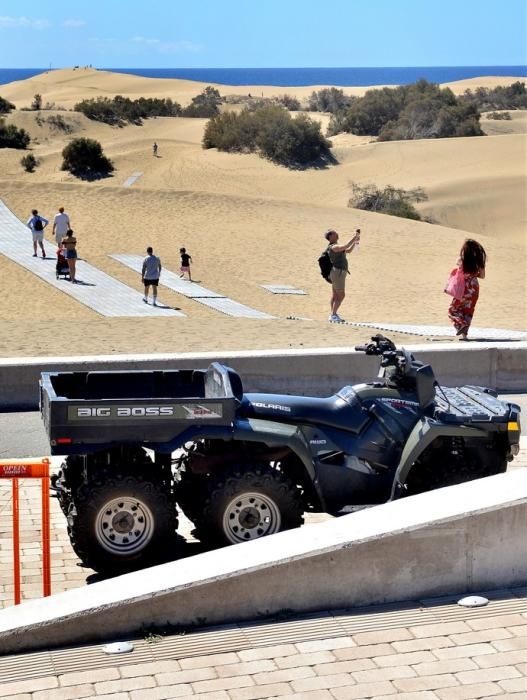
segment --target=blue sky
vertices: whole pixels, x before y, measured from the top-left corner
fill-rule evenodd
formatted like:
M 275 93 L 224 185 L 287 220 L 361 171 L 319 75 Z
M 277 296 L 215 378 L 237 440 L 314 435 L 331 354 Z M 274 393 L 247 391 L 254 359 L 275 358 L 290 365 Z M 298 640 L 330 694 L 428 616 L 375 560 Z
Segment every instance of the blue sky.
M 79 3 L 63 0 L 0 0 L 0 67 L 57 67 L 92 64 L 96 67 L 190 67 L 312 67 L 494 65 L 527 65 L 527 0 L 335 0 L 328 2 L 309 0 L 102 0 Z

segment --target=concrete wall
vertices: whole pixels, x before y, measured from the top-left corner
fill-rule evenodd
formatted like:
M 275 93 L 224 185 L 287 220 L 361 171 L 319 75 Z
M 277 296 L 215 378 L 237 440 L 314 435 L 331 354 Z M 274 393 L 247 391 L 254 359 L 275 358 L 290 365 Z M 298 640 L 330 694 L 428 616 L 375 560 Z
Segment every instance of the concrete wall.
M 200 620 L 208 625 L 255 618 L 284 609 L 307 612 L 526 585 L 527 577 L 527 470 L 516 471 L 400 500 L 329 521 L 144 570 L 0 611 L 0 652 L 13 652 L 127 635 L 149 624 L 191 625 Z
M 204 367 L 215 359 L 228 364 L 241 374 L 247 391 L 327 395 L 346 385 L 372 379 L 377 371 L 378 363 L 376 359 L 346 348 L 325 348 L 308 350 L 279 350 L 246 352 L 161 354 L 155 355 L 121 355 L 55 358 L 17 358 L 0 360 L 0 410 L 15 410 L 34 409 L 38 407 L 38 380 L 42 371 L 125 370 Z M 481 343 L 460 344 L 450 343 L 414 345 L 408 347 L 418 358 L 431 363 L 440 382 L 446 385 L 467 384 L 481 384 L 502 392 L 527 391 L 527 342 Z

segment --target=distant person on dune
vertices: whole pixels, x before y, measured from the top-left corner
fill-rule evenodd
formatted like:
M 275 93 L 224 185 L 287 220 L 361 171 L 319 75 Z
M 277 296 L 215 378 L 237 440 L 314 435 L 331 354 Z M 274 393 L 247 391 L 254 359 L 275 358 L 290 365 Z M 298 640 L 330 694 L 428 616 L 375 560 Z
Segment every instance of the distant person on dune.
M 147 257 L 144 259 L 142 267 L 142 282 L 144 286 L 144 296 L 143 301 L 148 304 L 148 299 L 149 287 L 152 286 L 153 306 L 157 306 L 157 289 L 162 268 L 160 258 L 153 254 L 153 248 L 149 246 L 147 249 Z
M 32 215 L 28 220 L 26 224 L 28 228 L 32 231 L 33 247 L 34 252 L 32 257 L 37 257 L 37 243 L 40 247 L 42 252 L 42 258 L 45 259 L 46 257 L 44 246 L 44 229 L 49 224 L 48 220 L 38 214 L 38 210 L 32 210 Z
M 157 156 L 158 148 L 158 146 L 156 142 L 154 142 L 152 148 L 154 158 L 155 157 Z
M 335 231 L 331 229 L 324 234 L 328 244 L 327 250 L 332 264 L 332 267 L 329 278 L 332 285 L 332 295 L 330 301 L 330 312 L 329 321 L 340 322 L 344 320 L 339 316 L 337 312 L 345 296 L 345 286 L 348 273 L 349 275 L 347 255 L 359 244 L 360 238 L 360 229 L 356 229 L 356 234 L 346 243 L 342 245 L 338 244 L 339 234 Z
M 56 241 L 58 247 L 60 247 L 62 240 L 71 226 L 69 215 L 64 211 L 64 207 L 61 206 L 58 211 L 55 215 L 53 225 L 52 232 L 55 237 Z
M 179 250 L 181 258 L 180 274 L 180 278 L 183 278 L 186 272 L 188 275 L 188 281 L 192 282 L 191 276 L 190 265 L 193 258 L 186 252 L 186 248 L 183 247 Z
M 486 252 L 482 245 L 472 239 L 467 239 L 462 246 L 457 264 L 464 276 L 464 291 L 461 299 L 453 299 L 448 310 L 448 315 L 456 330 L 456 334 L 462 342 L 466 340 L 479 296 L 479 279 L 485 278 L 486 258 Z

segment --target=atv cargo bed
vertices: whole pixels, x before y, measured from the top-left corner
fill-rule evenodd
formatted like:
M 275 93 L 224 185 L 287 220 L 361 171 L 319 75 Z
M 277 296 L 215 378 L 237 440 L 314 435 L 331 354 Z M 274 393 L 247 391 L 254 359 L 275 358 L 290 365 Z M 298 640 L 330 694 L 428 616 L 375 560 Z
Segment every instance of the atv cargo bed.
M 78 451 L 78 445 L 137 443 L 168 443 L 189 428 L 195 426 L 224 426 L 232 424 L 236 409 L 243 392 L 239 376 L 233 370 L 214 362 L 208 369 L 191 370 L 51 373 L 43 373 L 40 383 L 40 409 L 52 449 L 52 454 L 66 454 Z

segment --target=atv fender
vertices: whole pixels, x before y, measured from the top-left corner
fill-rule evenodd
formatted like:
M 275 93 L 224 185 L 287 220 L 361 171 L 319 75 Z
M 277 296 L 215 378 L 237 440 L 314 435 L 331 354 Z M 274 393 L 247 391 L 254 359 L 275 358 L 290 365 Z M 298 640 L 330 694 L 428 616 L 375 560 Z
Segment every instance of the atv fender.
M 390 500 L 394 500 L 404 496 L 404 485 L 408 475 L 414 463 L 424 450 L 438 437 L 482 437 L 486 431 L 471 427 L 456 425 L 446 425 L 428 417 L 423 417 L 417 422 L 409 436 L 402 452 L 399 464 L 396 471 L 391 493 Z
M 323 509 L 325 509 L 325 501 L 317 479 L 310 449 L 307 440 L 298 426 L 260 419 L 249 418 L 235 420 L 233 428 L 233 439 L 248 442 L 260 442 L 270 446 L 287 446 L 297 455 L 304 465 L 310 481 L 314 486 Z

